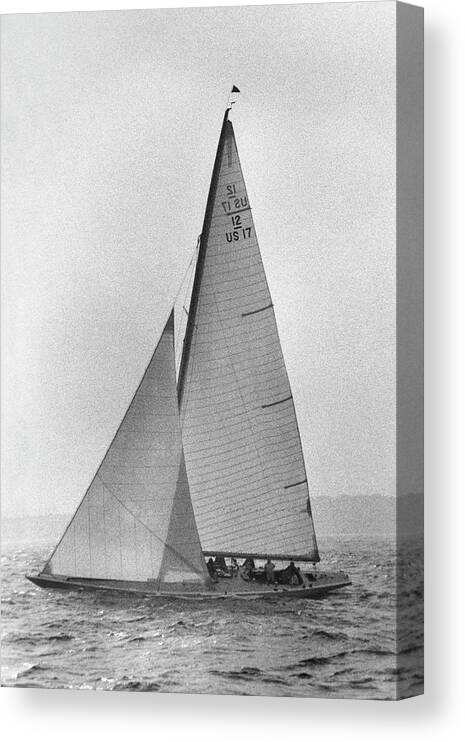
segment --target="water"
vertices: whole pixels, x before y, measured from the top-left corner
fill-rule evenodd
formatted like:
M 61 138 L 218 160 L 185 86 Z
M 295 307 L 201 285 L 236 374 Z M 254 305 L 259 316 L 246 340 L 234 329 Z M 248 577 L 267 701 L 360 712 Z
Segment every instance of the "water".
M 45 590 L 28 583 L 23 574 L 38 569 L 54 544 L 5 546 L 3 551 L 2 648 L 2 682 L 3 686 L 287 696 L 388 699 L 422 692 L 422 628 L 419 624 L 422 596 L 421 544 L 415 538 L 404 542 L 397 565 L 393 540 L 385 538 L 319 539 L 325 569 L 342 568 L 350 573 L 354 585 L 320 600 L 243 601 L 223 602 L 181 601 Z M 395 621 L 396 600 L 404 621 L 396 641 Z M 401 584 L 398 598 L 395 591 L 396 573 Z

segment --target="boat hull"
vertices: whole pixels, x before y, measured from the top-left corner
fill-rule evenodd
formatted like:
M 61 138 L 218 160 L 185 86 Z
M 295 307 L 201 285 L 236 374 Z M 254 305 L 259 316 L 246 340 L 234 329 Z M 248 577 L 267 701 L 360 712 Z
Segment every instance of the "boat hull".
M 243 581 L 238 578 L 234 579 L 221 578 L 215 583 L 207 588 L 198 586 L 177 584 L 158 590 L 155 583 L 151 583 L 66 577 L 41 573 L 36 575 L 27 575 L 27 579 L 39 587 L 65 590 L 109 592 L 113 593 L 132 594 L 154 598 L 192 599 L 209 600 L 242 599 L 316 599 L 321 598 L 331 592 L 351 585 L 350 579 L 343 573 L 333 573 L 321 576 L 314 582 L 306 581 L 304 585 L 290 586 L 274 586 Z

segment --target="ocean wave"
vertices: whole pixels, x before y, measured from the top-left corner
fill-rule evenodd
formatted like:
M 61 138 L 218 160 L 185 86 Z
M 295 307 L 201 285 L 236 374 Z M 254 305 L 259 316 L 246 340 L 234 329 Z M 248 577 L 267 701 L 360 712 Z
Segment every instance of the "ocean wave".
M 210 670 L 210 674 L 228 678 L 233 679 L 255 678 L 262 675 L 262 671 L 256 667 L 249 667 L 245 666 L 238 670 L 215 670 L 217 669 Z
M 146 681 L 127 678 L 123 678 L 114 683 L 112 690 L 119 691 L 151 692 L 158 691 L 162 688 L 159 683 L 152 681 Z
M 69 634 L 63 633 L 59 633 L 61 634 L 52 635 L 47 637 L 48 641 L 57 642 L 61 642 L 72 641 L 75 637 Z
M 316 638 L 328 639 L 334 641 L 343 641 L 348 639 L 348 635 L 344 632 L 336 631 L 330 631 L 322 629 L 315 629 L 310 635 L 306 635 L 307 637 Z
M 285 670 L 294 670 L 303 667 L 314 667 L 331 663 L 342 658 L 346 657 L 348 653 L 347 651 L 343 651 L 335 654 L 330 655 L 326 656 L 319 656 L 311 657 L 301 660 L 295 664 L 286 666 Z
M 2 667 L 1 675 L 2 683 L 10 683 L 30 675 L 39 670 L 43 669 L 40 664 L 30 663 L 27 662 L 15 667 L 7 667 L 9 666 Z
M 331 550 L 331 558 L 350 570 L 354 588 L 319 601 L 285 600 L 278 602 L 225 601 L 206 606 L 205 602 L 168 600 L 154 604 L 150 598 L 116 595 L 108 597 L 87 592 L 64 593 L 42 590 L 26 582 L 24 573 L 45 556 L 35 550 L 10 557 L 3 575 L 4 625 L 2 684 L 18 687 L 81 688 L 151 692 L 237 693 L 247 695 L 349 696 L 353 698 L 394 698 L 407 688 L 421 689 L 423 678 L 421 671 L 422 635 L 414 607 L 406 614 L 400 643 L 406 647 L 396 656 L 395 588 L 393 552 L 383 541 L 348 540 Z M 411 572 L 406 592 L 411 596 L 421 595 L 421 570 Z

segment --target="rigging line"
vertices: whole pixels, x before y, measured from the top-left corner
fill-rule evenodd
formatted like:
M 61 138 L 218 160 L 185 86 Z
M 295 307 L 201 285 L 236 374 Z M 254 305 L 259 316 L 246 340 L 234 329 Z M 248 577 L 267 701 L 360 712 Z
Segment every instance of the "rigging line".
M 177 300 L 182 289 L 183 288 L 184 282 L 190 269 L 197 252 L 199 248 L 199 240 L 198 238 L 196 246 L 192 254 L 188 265 L 180 282 L 178 290 L 176 294 L 172 303 L 174 305 Z
M 166 548 L 173 553 L 185 564 L 193 570 L 196 574 L 200 574 L 198 568 L 192 564 L 179 552 L 173 547 L 168 544 L 146 524 L 141 520 L 114 494 L 106 483 L 105 483 L 100 474 L 97 474 L 98 477 L 107 491 L 121 506 L 124 509 L 141 525 L 162 544 Z
M 194 273 L 193 269 L 192 271 L 189 280 L 186 285 L 186 290 L 182 299 L 181 305 L 182 309 L 181 313 L 182 319 L 179 324 L 180 326 L 178 329 L 176 346 L 175 350 L 177 355 L 179 350 L 179 346 L 184 342 L 185 329 L 183 333 L 180 330 L 180 328 L 184 319 L 184 315 L 182 312 L 184 312 L 186 316 L 186 324 L 189 319 L 189 311 L 186 306 L 188 296 L 192 293 L 192 280 Z
M 194 347 L 192 348 L 193 341 L 195 335 L 198 335 L 198 328 L 197 321 L 198 307 L 200 299 L 200 286 L 199 288 L 199 298 L 197 304 L 196 311 L 193 318 L 193 325 L 191 341 L 190 352 L 187 361 L 186 377 L 183 390 L 183 395 L 180 410 L 180 422 L 182 432 L 183 430 L 183 424 L 186 417 L 191 395 L 191 383 L 194 372 L 196 360 L 196 355 L 198 358 L 198 343 L 194 343 Z M 200 245 L 200 234 L 198 246 Z M 187 321 L 189 323 L 189 316 Z M 187 329 L 188 324 L 186 326 Z
M 200 241 L 200 235 L 199 235 L 196 246 L 194 250 L 188 265 L 181 282 L 177 293 L 175 297 L 173 302 L 173 306 L 175 305 L 178 299 L 185 280 L 190 270 L 196 256 L 198 252 Z M 185 305 L 191 283 L 192 274 L 186 284 L 186 290 L 182 302 L 182 306 L 185 310 Z M 175 357 L 177 357 L 181 343 L 182 332 L 179 332 L 177 342 L 175 349 Z
M 196 352 L 196 346 L 190 354 L 188 360 L 187 371 L 189 375 L 185 397 L 185 403 L 184 399 L 179 411 L 179 418 L 181 429 L 184 421 L 189 403 L 190 389 L 190 385 L 189 383 L 192 378 L 194 368 Z M 191 277 L 192 281 L 191 292 L 191 300 L 189 304 L 189 311 L 187 312 L 186 331 L 189 323 L 189 318 L 192 299 L 192 291 L 194 290 L 195 272 L 194 270 Z M 193 316 L 193 322 L 194 326 L 192 332 L 192 336 L 197 330 L 196 316 Z M 197 242 L 196 253 L 198 253 L 200 246 L 200 242 L 202 237 L 202 233 L 200 233 Z M 178 338 L 178 350 L 181 343 L 181 337 Z M 183 307 L 187 297 L 187 292 L 183 302 Z M 183 341 L 183 347 L 185 340 L 185 332 L 182 343 Z M 181 361 L 178 370 L 179 371 L 181 367 Z M 184 346 L 183 348 L 183 354 L 184 352 Z

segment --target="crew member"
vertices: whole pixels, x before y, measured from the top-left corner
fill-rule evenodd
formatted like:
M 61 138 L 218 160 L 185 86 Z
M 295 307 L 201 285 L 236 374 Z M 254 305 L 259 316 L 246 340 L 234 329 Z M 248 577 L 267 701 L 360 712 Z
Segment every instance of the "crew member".
M 210 557 L 208 560 L 206 565 L 207 567 L 208 572 L 210 576 L 213 580 L 216 580 L 216 571 L 214 563 L 212 558 Z
M 273 584 L 274 582 L 274 573 L 275 565 L 272 563 L 270 558 L 268 558 L 264 568 L 265 572 L 265 580 L 267 584 Z

